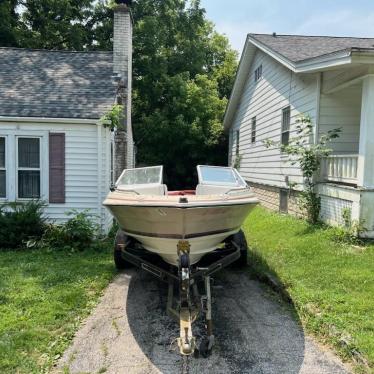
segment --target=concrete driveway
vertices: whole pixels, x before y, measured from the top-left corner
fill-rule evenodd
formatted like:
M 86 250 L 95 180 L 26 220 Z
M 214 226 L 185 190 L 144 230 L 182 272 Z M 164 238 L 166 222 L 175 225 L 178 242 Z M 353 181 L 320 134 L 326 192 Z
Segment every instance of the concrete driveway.
M 312 374 L 337 374 L 349 372 L 335 356 L 320 347 L 310 338 L 305 336 L 299 324 L 292 316 L 292 312 L 274 297 L 262 284 L 250 279 L 245 272 L 225 271 L 215 278 L 213 293 L 213 317 L 216 339 L 216 343 L 212 356 L 207 359 L 196 359 L 191 357 L 187 361 L 182 359 L 173 340 L 179 333 L 177 324 L 166 315 L 166 286 L 145 273 L 134 269 L 118 275 L 106 291 L 99 305 L 78 332 L 71 347 L 66 351 L 54 372 L 77 373 L 140 373 L 218 373 L 289 374 L 297 373 Z M 194 326 L 196 335 L 203 331 L 201 323 Z

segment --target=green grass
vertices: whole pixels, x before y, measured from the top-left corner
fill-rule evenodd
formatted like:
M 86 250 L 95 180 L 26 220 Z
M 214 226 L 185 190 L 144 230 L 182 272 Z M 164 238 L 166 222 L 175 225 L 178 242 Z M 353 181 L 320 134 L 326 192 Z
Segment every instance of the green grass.
M 77 253 L 70 253 L 62 251 L 30 250 L 0 252 L 0 373 L 39 373 L 46 372 L 68 346 L 81 321 L 95 305 L 103 289 L 113 277 L 114 269 L 111 253 L 108 249 L 94 250 Z
M 257 275 L 269 273 L 280 280 L 293 301 L 297 312 L 306 329 L 319 337 L 322 341 L 331 345 L 345 358 L 356 362 L 356 370 L 363 372 L 374 372 L 374 245 L 354 246 L 347 244 L 338 244 L 334 239 L 335 228 L 314 227 L 303 221 L 290 216 L 286 216 L 271 212 L 259 207 L 248 218 L 244 227 L 250 247 L 250 260 Z

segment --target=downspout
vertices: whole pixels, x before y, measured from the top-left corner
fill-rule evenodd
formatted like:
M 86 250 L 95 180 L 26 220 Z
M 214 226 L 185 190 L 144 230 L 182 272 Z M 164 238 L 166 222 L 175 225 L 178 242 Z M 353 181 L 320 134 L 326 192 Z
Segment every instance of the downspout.
M 322 89 L 322 72 L 321 72 L 317 74 L 316 95 L 316 101 L 315 124 L 315 128 L 314 137 L 313 141 L 315 145 L 317 144 L 319 140 L 320 118 L 320 105 Z M 321 182 L 321 176 L 323 172 L 324 165 L 322 159 L 322 162 L 320 166 L 320 170 L 318 176 L 314 174 L 313 180 L 315 184 L 314 188 L 314 192 L 319 193 L 319 185 Z M 319 214 L 319 218 L 321 218 L 321 211 Z
M 317 144 L 319 139 L 320 111 L 320 106 L 322 87 L 322 72 L 319 72 L 317 76 L 316 98 L 316 106 L 315 125 L 314 139 L 314 144 Z
M 103 229 L 102 212 L 102 125 L 101 123 L 97 123 L 97 170 L 98 174 L 97 176 L 98 192 L 97 201 L 98 217 L 99 215 L 98 221 L 101 233 Z

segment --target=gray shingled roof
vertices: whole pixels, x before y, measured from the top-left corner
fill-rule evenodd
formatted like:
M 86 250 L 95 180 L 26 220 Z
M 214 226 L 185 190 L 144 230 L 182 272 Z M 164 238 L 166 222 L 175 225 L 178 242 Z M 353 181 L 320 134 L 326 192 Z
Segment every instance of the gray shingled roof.
M 0 48 L 0 116 L 39 117 L 97 119 L 114 103 L 116 92 L 116 85 L 112 78 L 113 73 L 112 52 L 75 52 L 34 50 L 10 48 Z
M 345 50 L 360 49 L 370 49 L 374 50 L 374 38 L 362 38 L 340 37 L 316 36 L 281 35 L 276 35 L 276 36 L 265 34 L 249 34 L 250 37 L 258 41 L 293 62 L 297 62 L 337 52 Z

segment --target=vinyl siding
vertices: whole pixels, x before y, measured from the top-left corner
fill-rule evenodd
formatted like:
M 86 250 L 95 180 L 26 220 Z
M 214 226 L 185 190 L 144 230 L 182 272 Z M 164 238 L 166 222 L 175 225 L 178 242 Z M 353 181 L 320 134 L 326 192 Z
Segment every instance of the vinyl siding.
M 336 154 L 345 154 L 358 153 L 359 147 L 360 120 L 361 114 L 362 90 L 362 84 L 358 84 L 341 89 L 334 93 L 326 94 L 322 93 L 320 100 L 320 110 L 319 131 L 320 135 L 334 128 L 342 128 L 342 132 L 339 138 L 334 141 L 331 147 Z M 323 74 L 323 88 L 333 87 L 339 84 L 348 73 L 346 68 L 334 71 L 328 72 Z M 351 69 L 350 75 L 355 77 L 361 72 L 361 68 Z
M 26 135 L 41 136 L 46 149 L 48 149 L 48 136 L 49 132 L 65 133 L 65 204 L 48 204 L 45 209 L 45 213 L 49 220 L 58 223 L 62 223 L 68 218 L 66 213 L 74 209 L 81 211 L 88 209 L 91 214 L 95 215 L 103 231 L 107 232 L 110 226 L 111 220 L 110 214 L 101 204 L 110 188 L 110 152 L 111 132 L 103 127 L 92 124 L 44 123 L 10 122 L 1 121 L 0 126 L 0 134 L 21 136 Z M 42 153 L 43 160 L 42 165 L 42 198 L 48 202 L 48 153 Z M 15 192 L 8 191 L 8 201 L 15 200 Z M 16 164 L 9 164 L 9 169 L 13 169 L 15 175 Z M 101 176 L 98 174 L 101 169 Z
M 268 138 L 278 143 L 281 138 L 282 109 L 291 106 L 291 138 L 295 133 L 295 121 L 301 113 L 309 114 L 315 123 L 317 100 L 317 75 L 296 75 L 261 51 L 257 51 L 253 60 L 233 122 L 230 132 L 230 145 L 231 161 L 235 158 L 236 140 L 235 131 L 240 130 L 239 154 L 241 155 L 240 171 L 246 181 L 280 187 L 286 187 L 285 177 L 289 177 L 290 182 L 302 183 L 301 172 L 296 165 L 291 165 L 287 156 L 281 154 L 280 149 L 271 147 L 267 149 L 262 142 Z M 252 117 L 256 117 L 256 142 L 251 144 L 251 121 Z M 263 76 L 257 83 L 254 79 L 254 71 L 262 63 Z

